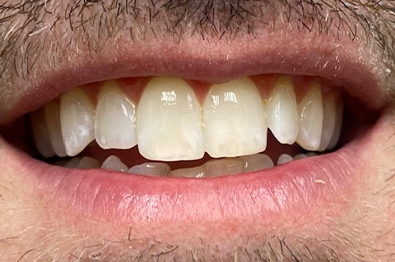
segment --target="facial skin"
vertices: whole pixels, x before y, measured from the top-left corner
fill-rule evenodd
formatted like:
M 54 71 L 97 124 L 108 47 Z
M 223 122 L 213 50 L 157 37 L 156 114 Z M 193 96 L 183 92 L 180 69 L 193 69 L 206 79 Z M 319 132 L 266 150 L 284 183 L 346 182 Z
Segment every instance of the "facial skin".
M 78 195 L 72 206 L 58 199 L 63 185 L 51 188 L 46 182 L 52 171 L 50 166 L 23 154 L 0 135 L 0 247 L 1 261 L 254 261 L 395 261 L 395 113 L 392 106 L 395 96 L 395 4 L 392 0 L 378 3 L 353 1 L 314 1 L 300 3 L 296 1 L 201 1 L 97 1 L 86 3 L 78 1 L 0 1 L 0 126 L 4 126 L 17 118 L 42 106 L 62 93 L 83 84 L 125 77 L 160 75 L 170 75 L 216 83 L 243 76 L 274 73 L 280 74 L 317 75 L 342 84 L 350 95 L 378 116 L 349 143 L 353 146 L 340 151 L 337 169 L 343 170 L 341 183 L 333 182 L 319 199 L 304 203 L 299 198 L 287 208 L 281 207 L 269 214 L 253 208 L 263 206 L 267 203 L 251 203 L 251 212 L 243 212 L 241 199 L 221 198 L 216 194 L 201 194 L 199 188 L 214 185 L 204 181 L 196 182 L 172 181 L 180 196 L 180 207 L 172 206 L 172 216 L 159 215 L 155 208 L 142 210 L 144 219 L 138 221 L 119 216 L 103 218 L 95 208 L 88 210 L 78 206 Z M 216 217 L 205 214 L 204 204 L 210 205 L 213 214 L 225 201 L 234 201 L 234 213 L 226 210 Z M 163 199 L 152 188 L 151 194 L 144 195 L 147 205 L 162 203 Z M 91 171 L 88 176 L 94 181 L 98 175 Z M 352 112 L 365 112 L 357 105 Z M 315 163 L 326 161 L 323 154 Z M 224 183 L 233 183 L 229 177 Z M 237 182 L 243 183 L 242 174 Z

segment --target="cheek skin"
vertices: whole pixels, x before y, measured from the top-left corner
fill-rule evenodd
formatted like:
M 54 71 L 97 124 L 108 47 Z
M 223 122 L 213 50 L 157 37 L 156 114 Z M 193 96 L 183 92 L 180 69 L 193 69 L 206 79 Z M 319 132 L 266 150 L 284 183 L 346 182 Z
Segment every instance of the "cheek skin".
M 210 243 L 204 239 L 194 242 L 179 235 L 183 230 L 180 225 L 167 232 L 162 232 L 188 243 L 176 251 L 189 258 L 191 250 L 196 250 L 196 256 L 206 254 L 200 250 L 206 250 L 208 254 L 226 257 L 225 253 L 229 254 L 232 245 L 253 250 L 260 247 L 265 248 L 265 243 L 270 243 L 277 253 L 280 248 L 278 240 L 286 237 L 288 245 L 299 250 L 303 249 L 302 243 L 315 253 L 335 252 L 348 261 L 356 261 L 356 256 L 374 259 L 381 256 L 384 262 L 393 259 L 395 237 L 391 230 L 395 227 L 394 215 L 395 183 L 394 171 L 395 167 L 395 119 L 390 113 L 380 119 L 381 131 L 368 138 L 377 142 L 355 157 L 366 160 L 358 181 L 355 181 L 356 193 L 347 199 L 346 209 L 338 206 L 330 207 L 333 212 L 323 215 L 318 206 L 316 213 L 301 221 L 296 219 L 276 229 L 267 224 L 267 229 L 249 239 L 242 234 L 250 229 L 244 228 L 229 228 L 229 240 L 215 251 L 209 249 Z M 22 173 L 6 153 L 0 139 L 0 211 L 0 252 L 7 261 L 16 261 L 23 256 L 27 261 L 39 258 L 45 261 L 52 257 L 65 261 L 77 257 L 88 258 L 96 255 L 115 257 L 126 254 L 130 257 L 139 257 L 140 251 L 159 252 L 166 253 L 177 247 L 178 242 L 156 241 L 144 227 L 123 228 L 114 228 L 113 223 L 64 215 L 62 207 L 52 207 L 48 196 L 38 194 L 30 180 L 28 172 Z M 195 226 L 192 235 L 200 235 L 207 239 L 215 239 L 215 234 Z M 337 213 L 342 215 L 332 215 Z

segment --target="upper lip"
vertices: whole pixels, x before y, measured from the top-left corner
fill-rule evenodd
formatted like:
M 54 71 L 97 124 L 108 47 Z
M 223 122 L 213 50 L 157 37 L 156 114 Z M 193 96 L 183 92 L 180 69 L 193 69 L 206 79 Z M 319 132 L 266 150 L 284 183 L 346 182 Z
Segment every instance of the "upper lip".
M 274 73 L 285 74 L 318 76 L 329 80 L 332 85 L 342 86 L 347 92 L 363 101 L 369 108 L 378 109 L 384 105 L 383 93 L 380 86 L 381 81 L 374 66 L 368 63 L 369 55 L 362 58 L 359 53 L 361 48 L 358 42 L 346 41 L 333 41 L 312 34 L 302 38 L 296 33 L 291 32 L 285 36 L 279 34 L 263 39 L 246 38 L 229 43 L 220 41 L 221 44 L 205 41 L 198 38 L 190 38 L 177 44 L 172 40 L 160 39 L 160 46 L 155 40 L 147 41 L 126 42 L 114 48 L 115 44 L 110 43 L 92 58 L 86 53 L 76 55 L 77 50 L 69 50 L 69 57 L 75 57 L 72 61 L 66 57 L 59 61 L 55 70 L 49 70 L 45 61 L 37 61 L 34 76 L 29 76 L 27 80 L 3 81 L 7 83 L 0 88 L 15 90 L 15 97 L 0 96 L 0 124 L 8 122 L 30 111 L 34 110 L 72 88 L 89 83 L 119 78 L 153 75 L 165 75 L 210 82 L 221 82 L 243 76 Z

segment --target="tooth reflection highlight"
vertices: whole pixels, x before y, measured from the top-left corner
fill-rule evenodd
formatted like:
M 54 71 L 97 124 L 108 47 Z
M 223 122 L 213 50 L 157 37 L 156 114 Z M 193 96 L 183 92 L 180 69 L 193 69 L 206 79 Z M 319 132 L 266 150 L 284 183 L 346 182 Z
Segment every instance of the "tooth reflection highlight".
M 94 125 L 95 109 L 92 103 L 82 89 L 77 88 L 72 91 L 65 94 L 61 97 L 61 103 L 60 114 L 62 135 L 67 154 L 70 156 L 75 156 L 81 152 L 88 144 L 94 140 Z
M 267 139 L 267 127 L 265 121 L 265 112 L 260 95 L 252 80 L 247 77 L 242 79 L 234 80 L 223 84 L 213 85 L 205 101 L 203 108 L 203 120 L 205 127 L 205 140 L 206 152 L 212 157 L 229 157 L 254 154 L 265 150 Z
M 134 147 L 137 143 L 135 105 L 121 90 L 116 82 L 110 81 L 103 86 L 99 96 L 98 104 L 96 108 L 95 133 L 96 140 L 100 147 L 104 149 L 109 149 L 113 148 L 120 149 L 128 149 Z
M 204 153 L 203 129 L 201 121 L 201 108 L 192 89 L 185 81 L 175 78 L 156 77 L 149 82 L 140 100 L 137 113 L 137 123 L 138 143 L 139 151 L 145 158 L 165 161 L 188 160 L 199 159 L 203 157 Z

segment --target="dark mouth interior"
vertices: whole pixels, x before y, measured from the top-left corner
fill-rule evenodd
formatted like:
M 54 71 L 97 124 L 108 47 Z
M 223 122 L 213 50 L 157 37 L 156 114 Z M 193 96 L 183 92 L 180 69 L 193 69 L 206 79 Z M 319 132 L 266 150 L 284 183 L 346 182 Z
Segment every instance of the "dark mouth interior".
M 335 151 L 353 140 L 357 139 L 365 134 L 378 118 L 380 112 L 374 112 L 370 111 L 358 101 L 348 94 L 343 94 L 344 110 L 342 131 L 339 142 L 335 148 L 329 151 L 319 152 L 314 152 L 317 156 Z M 5 139 L 15 147 L 35 158 L 50 164 L 58 165 L 69 160 L 69 157 L 63 158 L 55 157 L 46 159 L 39 154 L 33 141 L 32 131 L 30 127 L 28 113 L 22 117 L 4 126 L 0 127 L 0 133 Z M 126 165 L 131 166 L 148 162 L 161 162 L 159 161 L 152 161 L 144 158 L 139 152 L 137 146 L 131 149 L 125 150 L 114 149 L 106 150 L 100 148 L 94 140 L 83 152 L 81 152 L 77 157 L 88 156 L 93 157 L 101 163 L 110 155 L 118 156 Z M 288 145 L 280 144 L 268 129 L 267 148 L 263 153 L 269 155 L 272 159 L 276 159 L 282 154 L 288 154 L 292 156 L 301 153 L 305 154 L 310 152 L 303 149 L 298 144 Z M 173 169 L 195 167 L 205 163 L 213 158 L 206 153 L 202 159 L 190 161 L 185 161 L 165 162 Z

